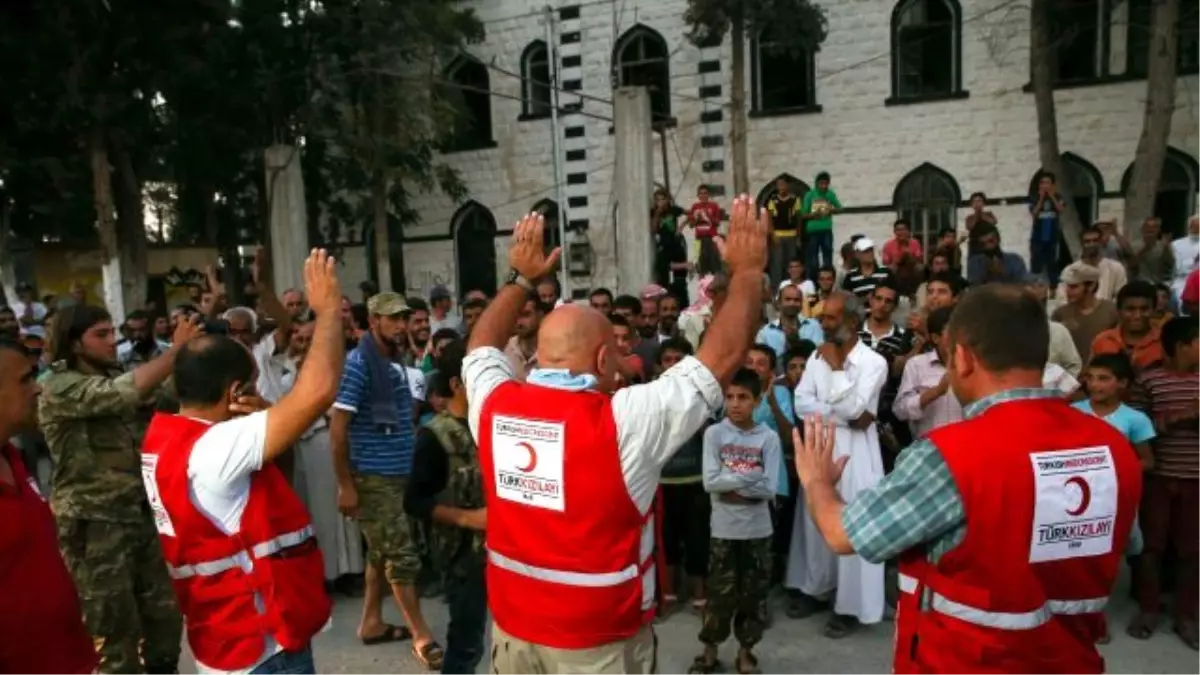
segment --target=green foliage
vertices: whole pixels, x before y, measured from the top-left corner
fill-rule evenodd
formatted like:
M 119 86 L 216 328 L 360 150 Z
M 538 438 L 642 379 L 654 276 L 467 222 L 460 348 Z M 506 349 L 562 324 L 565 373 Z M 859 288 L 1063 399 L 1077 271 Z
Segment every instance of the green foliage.
M 142 188 L 141 201 L 170 217 L 170 242 L 231 244 L 262 240 L 270 193 L 262 160 L 265 147 L 281 142 L 301 147 L 310 221 L 327 223 L 326 231 L 312 231 L 315 240 L 360 239 L 369 217 L 370 177 L 382 174 L 387 182 L 389 220 L 399 226 L 414 219 L 412 191 L 442 190 L 459 199 L 466 191 L 459 177 L 437 159 L 436 149 L 447 133 L 450 105 L 435 93 L 437 67 L 484 33 L 473 13 L 447 0 L 8 0 L 0 4 L 0 80 L 6 84 L 0 103 L 0 200 L 9 207 L 14 234 L 36 241 L 57 240 L 96 243 L 94 197 L 88 144 L 98 130 L 108 141 L 114 191 L 128 177 Z
M 766 48 L 788 53 L 817 52 L 827 35 L 828 24 L 824 8 L 809 0 L 690 0 L 684 21 L 689 25 L 689 39 L 698 46 L 719 43 L 730 30 L 734 21 L 742 21 L 747 38 L 763 37 Z

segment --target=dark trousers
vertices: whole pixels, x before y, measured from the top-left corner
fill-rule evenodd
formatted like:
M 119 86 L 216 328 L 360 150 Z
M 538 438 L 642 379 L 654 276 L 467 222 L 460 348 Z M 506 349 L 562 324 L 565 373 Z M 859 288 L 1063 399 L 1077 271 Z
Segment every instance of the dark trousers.
M 450 617 L 442 673 L 473 673 L 485 654 L 484 639 L 488 616 L 485 574 L 485 567 L 482 563 L 477 565 L 459 564 L 447 575 L 445 593 Z
M 662 532 L 664 554 L 667 566 L 676 567 L 682 561 L 686 575 L 694 577 L 702 577 L 706 574 L 708 563 L 711 498 L 704 490 L 702 482 L 683 484 L 662 484 L 663 514 Z
M 762 639 L 767 617 L 766 607 L 771 575 L 772 559 L 772 537 L 758 539 L 740 540 L 710 539 L 709 573 L 707 583 L 708 601 L 704 609 L 699 640 L 706 644 L 719 645 L 729 637 L 731 629 L 741 647 L 750 648 Z
M 1168 477 L 1146 474 L 1140 513 L 1140 523 L 1145 541 L 1145 546 L 1137 567 L 1136 591 L 1140 610 L 1146 613 L 1157 613 L 1161 610 L 1162 563 L 1169 546 L 1173 545 L 1180 563 L 1176 583 L 1176 599 L 1174 610 L 1177 619 L 1196 620 L 1200 589 L 1198 585 L 1200 549 L 1200 480 Z
M 253 674 L 272 675 L 305 675 L 316 674 L 316 669 L 311 644 L 298 651 L 292 652 L 281 651 L 272 656 L 249 672 Z
M 777 236 L 773 234 L 771 246 L 769 250 L 768 271 L 772 281 L 773 289 L 788 278 L 787 273 L 788 264 L 798 255 L 800 242 L 797 236 Z
M 1056 288 L 1059 282 L 1059 275 L 1061 271 L 1058 260 L 1059 254 L 1058 236 L 1050 241 L 1034 240 L 1030 242 L 1030 271 L 1035 274 L 1044 273 L 1048 277 L 1051 289 Z
M 806 236 L 806 270 L 809 277 L 815 283 L 821 266 L 833 266 L 833 233 L 831 229 L 825 231 L 809 232 Z

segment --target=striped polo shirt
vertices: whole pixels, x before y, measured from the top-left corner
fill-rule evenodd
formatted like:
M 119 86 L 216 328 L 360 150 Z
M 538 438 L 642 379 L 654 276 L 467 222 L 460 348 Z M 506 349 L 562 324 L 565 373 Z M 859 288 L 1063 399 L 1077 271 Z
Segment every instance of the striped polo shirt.
M 1155 465 L 1150 473 L 1174 478 L 1193 479 L 1200 477 L 1200 433 L 1194 420 L 1173 425 L 1168 429 L 1160 429 L 1154 447 Z M 1185 412 L 1196 413 L 1197 392 L 1200 382 L 1197 373 L 1183 373 L 1161 368 L 1154 368 L 1144 371 L 1139 379 L 1149 404 L 1147 412 L 1153 420 L 1165 415 Z
M 408 476 L 411 471 L 414 443 L 413 398 L 405 368 L 388 368 L 398 420 L 397 426 L 388 430 L 374 423 L 371 413 L 371 392 L 370 373 L 362 356 L 357 350 L 347 354 L 340 384 L 334 407 L 352 413 L 348 429 L 349 437 L 349 458 L 352 469 L 359 473 L 389 476 Z

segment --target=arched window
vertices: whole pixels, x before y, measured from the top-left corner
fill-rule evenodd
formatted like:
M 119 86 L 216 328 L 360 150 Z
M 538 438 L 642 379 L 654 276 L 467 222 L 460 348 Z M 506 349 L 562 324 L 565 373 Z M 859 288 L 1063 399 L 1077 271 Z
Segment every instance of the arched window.
M 912 224 L 912 235 L 921 243 L 923 250 L 928 251 L 935 245 L 940 231 L 945 228 L 954 229 L 957 221 L 956 210 L 961 200 L 961 192 L 955 179 L 945 171 L 929 163 L 925 163 L 911 171 L 898 183 L 894 193 L 894 205 L 899 218 L 907 219 Z
M 892 95 L 896 100 L 917 99 L 958 94 L 961 90 L 961 10 L 957 0 L 900 0 L 893 10 L 891 28 L 893 84 Z
M 1102 176 L 1096 167 L 1078 155 L 1069 152 L 1062 155 L 1064 175 L 1057 177 L 1057 182 L 1066 187 L 1079 218 L 1081 225 L 1086 226 L 1092 224 L 1097 218 L 1099 197 L 1104 191 Z M 1029 189 L 1031 205 L 1037 201 L 1038 185 L 1043 172 L 1039 170 L 1032 178 Z
M 555 248 L 561 245 L 559 234 L 559 223 L 560 213 L 557 202 L 550 199 L 542 199 L 533 206 L 532 211 L 540 213 L 544 216 L 544 249 L 547 254 Z
M 1162 222 L 1163 231 L 1171 233 L 1174 238 L 1184 235 L 1188 218 L 1195 213 L 1197 192 L 1200 187 L 1200 168 L 1195 158 L 1174 148 L 1168 147 L 1161 174 L 1153 212 Z M 1131 164 L 1124 174 L 1122 180 L 1122 193 L 1127 196 L 1133 168 Z
M 522 107 L 523 117 L 527 119 L 550 116 L 553 98 L 551 87 L 552 82 L 550 52 L 545 42 L 540 40 L 535 40 L 526 47 L 521 57 L 522 93 Z
M 811 50 L 794 49 L 765 30 L 752 42 L 751 57 L 751 68 L 752 110 L 759 112 L 794 110 L 816 106 L 815 87 L 815 58 Z
M 778 193 L 777 184 L 780 179 L 788 180 L 790 187 L 790 193 L 802 199 L 810 189 L 807 183 L 788 173 L 782 173 L 774 178 L 763 186 L 758 193 L 757 198 L 757 203 L 760 209 L 767 206 L 768 201 Z
M 467 56 L 460 56 L 447 67 L 444 78 L 447 83 L 447 98 L 454 103 L 455 115 L 452 133 L 446 145 L 446 150 L 468 150 L 493 147 L 490 81 L 487 67 L 479 61 Z
M 495 239 L 497 232 L 496 222 L 492 212 L 478 202 L 470 201 L 458 209 L 451 222 L 451 230 L 455 245 L 458 282 L 458 288 L 460 295 L 472 290 L 482 290 L 490 296 L 495 294 L 497 286 Z
M 646 86 L 649 90 L 653 121 L 664 121 L 670 118 L 669 52 L 666 41 L 658 32 L 640 24 L 629 29 L 617 42 L 614 48 L 613 63 L 614 78 L 617 86 Z

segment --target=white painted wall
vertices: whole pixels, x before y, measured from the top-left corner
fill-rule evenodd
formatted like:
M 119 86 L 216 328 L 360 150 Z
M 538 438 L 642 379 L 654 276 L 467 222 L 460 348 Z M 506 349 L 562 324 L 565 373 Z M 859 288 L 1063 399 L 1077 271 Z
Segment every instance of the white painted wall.
M 888 238 L 895 215 L 888 208 L 896 185 L 909 170 L 929 161 L 954 176 L 964 197 L 979 190 L 994 198 L 1022 198 L 1039 165 L 1033 96 L 1022 89 L 1028 81 L 1028 8 L 1022 3 L 1009 5 L 1002 0 L 963 0 L 962 80 L 970 98 L 918 105 L 884 106 L 890 92 L 889 26 L 893 3 L 888 0 L 847 0 L 827 4 L 830 34 L 817 57 L 817 97 L 822 113 L 749 119 L 748 150 L 753 191 L 785 171 L 809 182 L 818 170 L 830 170 L 841 201 L 848 207 L 877 207 L 875 212 L 837 216 L 834 227 L 838 245 L 854 232 L 878 239 Z M 569 79 L 580 73 L 584 95 L 611 100 L 610 58 L 615 37 L 639 22 L 661 32 L 671 50 L 672 112 L 679 124 L 668 136 L 667 155 L 672 193 L 686 207 L 700 183 L 721 184 L 733 196 L 729 172 L 702 173 L 703 161 L 726 158 L 726 147 L 701 148 L 703 134 L 727 135 L 727 122 L 700 124 L 700 113 L 728 105 L 729 46 L 704 51 L 704 60 L 720 55 L 721 74 L 698 75 L 701 52 L 684 39 L 684 0 L 623 0 L 583 3 L 578 20 L 563 21 L 563 28 L 581 31 L 580 47 L 564 47 L 564 53 L 581 52 L 582 66 L 564 71 Z M 492 210 L 501 231 L 507 230 L 540 199 L 555 197 L 549 120 L 519 121 L 521 102 L 494 96 L 492 112 L 496 148 L 450 155 L 443 158 L 462 173 L 473 199 Z M 1084 157 L 1101 171 L 1105 192 L 1119 192 L 1121 177 L 1134 156 L 1145 102 L 1144 80 L 1059 90 L 1056 94 L 1061 149 Z M 610 123 L 576 114 L 563 117 L 563 127 L 584 126 L 585 138 L 570 140 L 565 149 L 586 148 L 587 161 L 568 165 L 566 173 L 586 172 L 586 186 L 572 185 L 570 194 L 587 196 L 588 206 L 569 210 L 567 219 L 589 221 L 587 236 L 597 255 L 590 286 L 612 285 L 621 248 L 612 227 L 614 200 L 614 154 Z M 520 53 L 530 41 L 545 38 L 541 12 L 546 0 L 476 0 L 472 3 L 486 27 L 487 40 L 471 50 L 481 61 L 495 66 L 490 78 L 493 92 L 520 97 L 520 80 L 498 71 L 520 72 Z M 437 277 L 453 289 L 457 280 L 453 241 L 406 243 L 404 248 L 411 292 L 426 288 Z M 1170 144 L 1193 157 L 1199 156 L 1197 76 L 1181 76 Z M 450 237 L 455 204 L 433 193 L 417 200 L 422 222 L 407 229 L 409 237 Z M 1013 251 L 1025 254 L 1029 223 L 1025 207 L 995 205 L 1003 237 Z M 1113 196 L 1100 200 L 1099 215 L 1120 217 L 1124 200 Z M 585 99 L 584 112 L 611 118 L 611 106 Z M 699 99 L 699 86 L 721 82 L 721 98 Z M 497 240 L 497 277 L 507 271 L 504 237 Z M 655 176 L 662 181 L 661 152 L 655 147 Z M 574 2 L 555 0 L 554 7 L 574 6 Z M 1114 64 L 1124 63 L 1118 51 L 1110 58 Z

